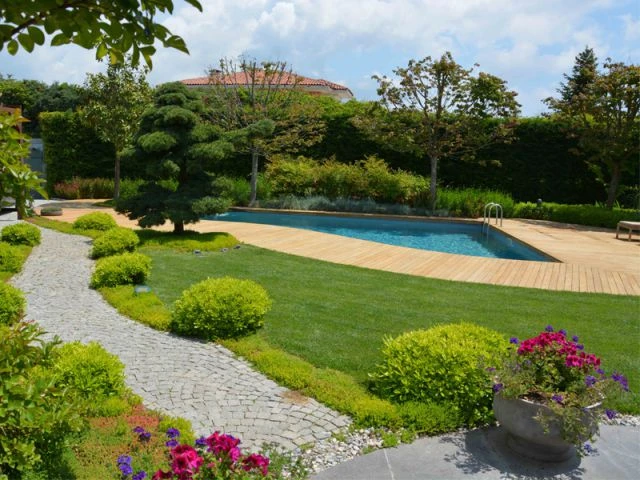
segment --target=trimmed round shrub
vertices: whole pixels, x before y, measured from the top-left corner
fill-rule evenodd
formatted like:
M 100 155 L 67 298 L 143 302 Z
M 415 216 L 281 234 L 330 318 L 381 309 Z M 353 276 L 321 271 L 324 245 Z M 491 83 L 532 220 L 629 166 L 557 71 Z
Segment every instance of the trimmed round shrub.
M 91 342 L 86 345 L 79 342 L 73 342 L 64 345 L 58 349 L 53 369 L 58 385 L 64 387 L 68 387 L 85 399 L 91 399 L 97 397 L 122 396 L 126 391 L 124 372 L 124 366 L 117 356 L 108 352 L 98 342 Z
M 41 238 L 41 233 L 39 228 L 33 225 L 26 223 L 17 223 L 4 227 L 1 232 L 2 240 L 3 241 L 13 245 L 22 245 L 35 246 L 40 244 Z
M 264 325 L 263 317 L 271 307 L 271 301 L 265 289 L 254 281 L 226 277 L 222 278 L 207 279 L 192 286 L 183 292 L 182 296 L 175 302 L 172 314 L 171 329 L 177 333 L 202 338 L 209 340 L 227 338 L 235 338 L 255 331 Z
M 133 252 L 140 241 L 136 233 L 130 229 L 126 228 L 117 227 L 107 231 L 94 240 L 92 249 L 90 253 L 91 258 L 97 259 L 98 258 L 120 254 L 126 252 Z
M 94 212 L 80 216 L 73 222 L 73 228 L 83 230 L 100 230 L 105 231 L 116 227 L 117 226 L 116 222 L 112 216 L 103 212 Z
M 15 273 L 20 271 L 22 267 L 22 257 L 21 253 L 19 249 L 5 242 L 0 242 L 0 271 L 11 272 Z
M 10 325 L 20 320 L 24 315 L 26 306 L 26 302 L 22 291 L 6 283 L 0 282 L 0 324 L 5 324 Z
M 422 402 L 449 403 L 455 406 L 455 413 L 465 425 L 478 425 L 492 420 L 492 387 L 488 367 L 498 365 L 509 351 L 509 342 L 499 333 L 470 323 L 460 323 L 437 326 L 427 330 L 412 331 L 395 338 L 385 338 L 382 351 L 383 361 L 370 376 L 373 388 L 382 397 L 398 403 L 415 401 Z
M 151 265 L 151 260 L 148 256 L 138 253 L 126 253 L 99 259 L 96 263 L 96 267 L 92 275 L 91 284 L 91 288 L 110 287 L 128 284 L 140 284 L 144 283 L 150 273 Z

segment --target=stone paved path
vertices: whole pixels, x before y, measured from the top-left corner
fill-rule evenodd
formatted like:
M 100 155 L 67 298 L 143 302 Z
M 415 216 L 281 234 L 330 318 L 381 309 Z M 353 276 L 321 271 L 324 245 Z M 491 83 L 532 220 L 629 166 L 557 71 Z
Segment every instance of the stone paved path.
M 146 406 L 176 416 L 181 416 L 191 421 L 197 434 L 209 434 L 217 430 L 239 436 L 246 447 L 258 447 L 264 442 L 275 442 L 288 449 L 327 438 L 332 432 L 348 425 L 350 420 L 313 400 L 295 394 L 256 372 L 246 363 L 221 346 L 182 338 L 154 330 L 122 316 L 104 301 L 98 293 L 88 288 L 93 262 L 87 256 L 91 241 L 85 237 L 68 235 L 42 228 L 42 244 L 33 250 L 21 273 L 12 278 L 12 283 L 25 292 L 28 304 L 27 319 L 34 319 L 52 334 L 57 334 L 64 341 L 98 341 L 109 351 L 119 356 L 126 367 L 126 381 L 133 391 L 142 397 Z

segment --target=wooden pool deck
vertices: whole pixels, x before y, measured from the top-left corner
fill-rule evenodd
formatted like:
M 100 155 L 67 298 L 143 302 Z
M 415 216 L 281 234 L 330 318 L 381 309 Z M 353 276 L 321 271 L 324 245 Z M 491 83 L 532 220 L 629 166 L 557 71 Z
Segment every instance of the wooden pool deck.
M 602 229 L 531 220 L 505 219 L 502 227 L 495 228 L 555 258 L 559 262 L 541 262 L 484 258 L 411 249 L 316 232 L 269 225 L 216 221 L 203 221 L 187 228 L 203 232 L 228 232 L 244 243 L 289 254 L 302 256 L 335 263 L 440 279 L 539 289 L 640 296 L 640 240 L 631 241 L 615 238 L 615 230 Z M 63 216 L 53 218 L 71 222 L 79 216 L 95 209 L 65 208 Z M 122 226 L 136 227 L 136 223 L 106 208 Z M 171 229 L 167 224 L 162 229 Z

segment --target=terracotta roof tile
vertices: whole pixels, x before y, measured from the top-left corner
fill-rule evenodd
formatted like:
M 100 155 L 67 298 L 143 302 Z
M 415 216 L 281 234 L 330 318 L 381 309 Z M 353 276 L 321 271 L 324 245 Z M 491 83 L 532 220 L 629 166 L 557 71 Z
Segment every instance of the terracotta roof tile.
M 299 86 L 318 86 L 327 87 L 333 90 L 350 91 L 347 87 L 322 79 L 314 79 L 295 74 L 290 74 L 286 72 L 279 76 L 279 85 L 293 85 L 297 82 Z M 251 83 L 248 75 L 244 72 L 235 72 L 237 73 L 219 77 L 225 85 L 247 85 Z M 181 80 L 181 83 L 190 86 L 202 86 L 210 84 L 210 77 L 205 76 Z M 256 77 L 257 83 L 261 83 L 264 78 L 264 71 L 258 69 Z

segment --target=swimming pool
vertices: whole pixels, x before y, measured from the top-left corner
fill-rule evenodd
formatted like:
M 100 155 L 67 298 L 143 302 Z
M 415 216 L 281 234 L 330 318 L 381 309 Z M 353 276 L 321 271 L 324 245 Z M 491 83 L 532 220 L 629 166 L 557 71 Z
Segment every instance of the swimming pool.
M 481 225 L 459 222 L 423 221 L 345 216 L 301 214 L 295 213 L 249 212 L 232 211 L 222 214 L 206 218 L 210 220 L 216 220 L 274 225 L 311 230 L 393 245 L 449 253 L 494 258 L 540 261 L 552 261 L 554 260 L 509 237 L 493 229 L 487 234 L 482 232 Z

